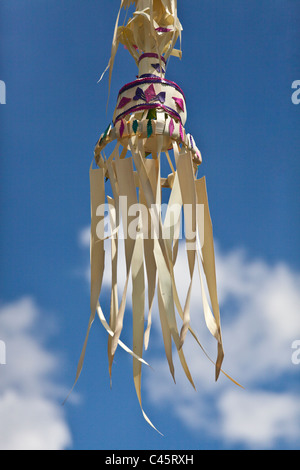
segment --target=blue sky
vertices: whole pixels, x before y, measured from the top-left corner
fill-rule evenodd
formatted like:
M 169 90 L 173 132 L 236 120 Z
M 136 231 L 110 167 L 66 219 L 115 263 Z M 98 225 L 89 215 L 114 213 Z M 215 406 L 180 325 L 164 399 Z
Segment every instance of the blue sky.
M 224 369 L 245 385 L 245 390 L 238 389 L 223 377 L 215 384 L 212 369 L 201 352 L 188 342 L 185 349 L 196 378 L 197 393 L 190 389 L 177 367 L 177 386 L 173 383 L 166 367 L 159 329 L 154 324 L 151 348 L 145 356 L 154 368 L 143 372 L 143 401 L 145 410 L 162 433 L 162 437 L 146 424 L 140 412 L 133 385 L 131 358 L 118 349 L 111 390 L 109 385 L 106 333 L 96 320 L 93 326 L 82 374 L 73 394 L 64 407 L 60 405 L 72 385 L 88 322 L 89 304 L 87 227 L 90 221 L 89 190 L 89 170 L 95 143 L 111 120 L 118 90 L 137 75 L 136 66 L 126 51 L 119 48 L 115 65 L 107 114 L 108 73 L 97 83 L 109 60 L 112 36 L 120 1 L 89 0 L 0 0 L 0 79 L 6 83 L 6 104 L 0 107 L 1 234 L 0 239 L 1 269 L 0 339 L 6 343 L 7 364 L 0 366 L 0 448 L 10 448 L 133 449 L 198 449 L 299 448 L 300 436 L 299 365 L 292 362 L 292 342 L 300 340 L 299 175 L 299 136 L 300 106 L 292 103 L 292 83 L 300 78 L 300 2 L 296 0 L 200 0 L 178 1 L 178 14 L 183 27 L 182 60 L 171 58 L 166 76 L 180 85 L 186 96 L 188 116 L 186 128 L 194 137 L 204 159 L 198 176 L 205 174 L 216 243 L 218 279 L 225 351 Z M 216 349 L 204 332 L 196 311 L 195 322 L 213 355 Z M 109 281 L 107 277 L 101 299 L 104 312 L 109 303 Z M 130 344 L 130 305 L 126 313 L 128 327 L 123 339 Z M 192 304 L 196 310 L 200 300 L 196 292 Z

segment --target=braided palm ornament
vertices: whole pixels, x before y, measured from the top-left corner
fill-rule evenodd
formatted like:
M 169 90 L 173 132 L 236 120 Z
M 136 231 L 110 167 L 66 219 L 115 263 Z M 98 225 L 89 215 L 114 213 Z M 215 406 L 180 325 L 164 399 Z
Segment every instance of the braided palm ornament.
M 108 333 L 108 362 L 110 378 L 116 349 L 120 346 L 133 356 L 134 384 L 143 415 L 149 424 L 153 425 L 142 409 L 141 386 L 142 364 L 147 364 L 142 357 L 144 348 L 148 349 L 154 300 L 157 297 L 165 353 L 171 374 L 175 378 L 172 351 L 174 343 L 187 379 L 195 387 L 182 347 L 188 331 L 204 350 L 190 324 L 190 301 L 196 268 L 199 272 L 204 316 L 207 327 L 217 342 L 217 358 L 215 364 L 215 378 L 219 376 L 224 355 L 223 351 L 216 281 L 213 233 L 208 204 L 205 178 L 197 179 L 197 170 L 203 159 L 193 137 L 185 129 L 187 114 L 184 92 L 175 82 L 165 78 L 166 67 L 170 56 L 181 57 L 181 50 L 174 47 L 181 38 L 182 27 L 177 16 L 177 0 L 122 0 L 115 27 L 109 64 L 109 81 L 110 85 L 114 61 L 119 44 L 123 44 L 135 61 L 138 68 L 138 77 L 122 87 L 119 92 L 112 122 L 100 137 L 94 152 L 95 169 L 91 165 L 90 174 L 91 198 L 91 243 L 90 247 L 91 279 L 90 318 L 86 338 L 77 371 L 76 382 L 81 371 L 89 333 L 96 313 Z M 189 283 L 184 304 L 180 303 L 174 271 L 179 247 L 179 237 L 182 218 L 184 222 Z M 110 243 L 111 259 L 111 287 L 109 321 L 105 318 L 99 299 L 104 277 L 105 239 Z M 132 286 L 132 307 L 133 345 L 131 350 L 119 339 L 122 332 L 129 282 Z M 133 16 L 122 26 L 118 26 L 122 9 L 130 10 L 132 3 L 134 7 Z M 118 266 L 118 259 L 122 229 L 125 254 L 125 266 Z M 161 212 L 162 188 L 168 192 L 168 202 L 164 219 Z M 120 297 L 118 275 L 122 267 L 125 271 L 125 283 Z M 111 229 L 109 234 L 105 233 L 105 215 L 102 209 L 106 204 Z M 161 171 L 162 161 L 170 167 L 170 173 L 163 177 Z M 112 197 L 106 193 L 109 179 Z M 181 323 L 179 327 L 177 320 L 178 315 Z M 109 146 L 113 150 L 107 154 Z

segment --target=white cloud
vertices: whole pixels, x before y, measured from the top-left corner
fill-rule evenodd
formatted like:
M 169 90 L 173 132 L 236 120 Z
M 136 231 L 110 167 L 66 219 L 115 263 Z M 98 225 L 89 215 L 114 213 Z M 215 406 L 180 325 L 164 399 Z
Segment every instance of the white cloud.
M 300 275 L 294 272 L 287 266 L 281 263 L 269 265 L 267 263 L 247 260 L 244 256 L 240 255 L 232 277 L 238 277 L 240 272 L 239 284 L 243 292 L 237 289 L 235 294 L 234 283 L 226 289 L 221 305 L 224 309 L 224 314 L 229 317 L 224 326 L 224 334 L 227 339 L 230 354 L 228 363 L 236 365 L 236 373 L 243 376 L 243 380 L 250 383 L 264 379 L 268 380 L 285 372 L 295 372 L 291 359 L 291 346 L 293 341 L 300 337 L 300 324 L 299 320 L 300 304 Z M 219 254 L 217 260 L 219 269 L 219 285 L 226 284 L 231 276 L 232 270 L 226 268 L 227 264 L 231 265 L 230 258 L 236 256 L 235 252 L 231 255 L 223 256 Z M 228 314 L 230 306 L 229 298 L 233 299 L 235 306 L 233 320 Z M 238 354 L 238 361 L 234 359 Z
M 1 396 L 0 403 L 1 426 L 2 432 L 0 432 L 1 440 L 0 446 L 1 450 L 62 450 L 70 444 L 70 434 L 59 407 L 54 400 L 39 395 L 31 394 L 29 395 L 9 389 Z
M 176 386 L 171 378 L 163 349 L 157 355 L 158 339 L 162 343 L 157 307 L 153 311 L 153 326 L 147 358 L 154 370 L 144 369 L 145 392 L 148 398 L 156 406 L 173 413 L 192 431 L 203 432 L 221 441 L 230 448 L 240 444 L 246 448 L 274 448 L 278 445 L 292 447 L 300 440 L 300 404 L 292 385 L 294 378 L 299 375 L 299 367 L 292 362 L 292 343 L 300 338 L 300 274 L 291 270 L 286 264 L 280 262 L 271 264 L 262 259 L 249 259 L 244 251 L 238 249 L 225 253 L 216 245 L 216 260 L 219 298 L 221 310 L 224 347 L 225 351 L 224 370 L 246 388 L 242 389 L 233 384 L 222 373 L 218 382 L 214 382 L 214 367 L 206 358 L 192 337 L 188 334 L 184 347 L 185 356 L 197 388 L 196 393 L 185 378 L 175 350 L 174 358 Z M 191 319 L 193 328 L 211 357 L 216 359 L 216 343 L 207 330 L 204 322 L 199 280 L 195 277 L 191 304 Z M 181 244 L 175 273 L 180 297 L 183 305 L 188 286 L 189 276 L 185 250 Z M 104 286 L 110 287 L 110 256 L 108 247 Z M 124 273 L 120 263 L 119 274 L 123 285 Z M 123 242 L 119 247 L 123 257 Z M 128 304 L 132 296 L 128 291 Z
M 181 371 L 178 358 L 175 363 L 177 374 L 176 389 L 169 378 L 166 364 L 163 359 L 150 362 L 156 374 L 146 374 L 149 397 L 159 406 L 169 406 L 188 428 L 205 432 L 231 446 L 241 444 L 248 448 L 273 448 L 280 442 L 284 446 L 293 446 L 300 438 L 300 402 L 289 382 L 289 377 L 298 376 L 299 370 L 291 361 L 293 340 L 300 338 L 299 312 L 300 308 L 300 276 L 282 263 L 269 265 L 262 260 L 251 261 L 239 250 L 224 254 L 218 249 L 216 253 L 216 260 L 225 352 L 224 369 L 244 386 L 245 390 L 235 386 L 222 375 L 218 383 L 214 383 L 212 366 L 203 356 L 193 340 L 189 336 L 184 347 L 186 358 L 198 389 L 197 393 L 190 390 L 187 382 Z M 201 337 L 215 357 L 215 352 L 210 346 L 211 340 L 204 330 L 205 326 L 197 314 L 201 300 L 196 288 L 196 292 L 191 303 L 192 320 Z M 183 268 L 185 254 L 181 254 L 177 271 L 178 284 L 181 288 L 186 283 Z
M 90 243 L 90 227 L 86 227 L 80 231 L 79 234 L 78 238 L 79 244 L 81 247 L 85 248 L 89 247 Z
M 222 435 L 226 436 L 227 440 L 244 443 L 245 442 L 253 448 L 273 447 L 277 440 L 284 438 L 293 443 L 299 442 L 300 428 L 300 415 L 299 398 L 290 393 L 277 393 L 253 390 L 242 393 L 238 393 L 235 391 L 226 392 L 219 400 L 218 405 L 222 418 Z
M 28 297 L 6 305 L 2 305 L 0 309 L 0 336 L 6 347 L 6 364 L 0 366 L 0 450 L 62 450 L 71 445 L 71 434 L 61 405 L 63 390 L 57 386 L 54 376 L 59 364 L 60 358 L 47 350 L 43 340 L 46 336 L 47 328 L 52 327 L 49 322 L 46 328 L 41 328 L 41 315 L 40 310 L 32 298 Z

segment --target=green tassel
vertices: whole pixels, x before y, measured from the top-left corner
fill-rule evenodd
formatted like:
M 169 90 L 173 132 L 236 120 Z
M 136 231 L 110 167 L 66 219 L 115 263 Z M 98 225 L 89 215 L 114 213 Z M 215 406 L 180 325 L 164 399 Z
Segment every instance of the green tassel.
M 152 135 L 153 131 L 151 119 L 149 119 L 147 125 L 147 138 L 148 138 Z
M 111 127 L 111 124 L 109 124 L 100 140 L 100 145 L 106 137 Z
M 134 120 L 132 126 L 132 128 L 135 134 L 136 134 L 138 127 L 138 121 L 136 120 Z
M 155 108 L 151 109 L 150 108 L 147 114 L 147 119 L 157 119 L 157 113 Z

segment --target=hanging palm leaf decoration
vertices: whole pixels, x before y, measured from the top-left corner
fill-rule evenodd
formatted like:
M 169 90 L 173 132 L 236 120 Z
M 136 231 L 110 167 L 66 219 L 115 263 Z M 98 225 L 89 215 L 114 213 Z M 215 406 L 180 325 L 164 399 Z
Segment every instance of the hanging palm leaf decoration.
M 135 61 L 138 68 L 138 78 L 123 86 L 119 92 L 112 122 L 100 137 L 95 149 L 94 160 L 98 168 L 90 170 L 91 200 L 91 244 L 90 249 L 91 277 L 90 320 L 84 345 L 78 366 L 75 384 L 81 371 L 90 328 L 97 313 L 108 334 L 108 360 L 110 377 L 116 349 L 120 346 L 133 356 L 133 368 L 134 384 L 141 408 L 141 375 L 143 360 L 143 350 L 148 348 L 151 325 L 151 313 L 156 292 L 165 351 L 171 374 L 175 378 L 171 346 L 175 344 L 183 369 L 190 383 L 195 387 L 182 347 L 188 331 L 203 349 L 190 323 L 190 301 L 195 270 L 199 271 L 205 321 L 208 329 L 217 341 L 217 358 L 215 364 L 215 378 L 219 376 L 224 355 L 223 350 L 216 279 L 212 225 L 209 212 L 205 178 L 197 179 L 197 171 L 202 159 L 194 139 L 185 129 L 187 114 L 184 92 L 176 83 L 165 78 L 166 66 L 170 56 L 181 57 L 181 49 L 175 49 L 175 45 L 181 38 L 182 27 L 177 16 L 177 0 L 122 0 L 115 27 L 109 64 L 109 88 L 116 54 L 120 42 L 124 45 Z M 109 322 L 105 317 L 99 302 L 104 272 L 104 214 L 101 208 L 108 203 L 112 231 L 108 237 L 111 244 L 111 297 Z M 186 238 L 186 249 L 189 272 L 189 285 L 184 306 L 180 302 L 174 272 L 178 250 L 180 217 L 181 213 L 190 232 Z M 129 349 L 120 339 L 123 325 L 128 285 L 131 279 L 132 286 L 133 348 Z M 120 226 L 124 234 L 126 280 L 121 298 L 118 298 L 118 263 Z M 128 9 L 132 3 L 136 7 L 133 15 L 124 26 L 119 26 L 119 20 L 122 9 Z M 160 210 L 162 188 L 167 188 L 170 193 L 164 221 Z M 169 163 L 170 173 L 164 177 L 160 174 L 162 158 Z M 106 195 L 106 182 L 109 178 L 113 197 Z M 146 324 L 145 328 L 145 283 L 148 289 Z M 111 143 L 116 143 L 109 157 L 104 149 Z M 135 236 L 125 236 L 129 231 L 134 222 L 136 227 Z M 131 207 L 139 207 L 138 224 L 136 213 L 129 212 Z M 177 325 L 176 310 L 181 318 L 181 327 Z M 145 419 L 152 424 L 142 409 Z M 206 294 L 205 279 L 207 286 L 209 301 Z

